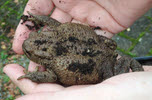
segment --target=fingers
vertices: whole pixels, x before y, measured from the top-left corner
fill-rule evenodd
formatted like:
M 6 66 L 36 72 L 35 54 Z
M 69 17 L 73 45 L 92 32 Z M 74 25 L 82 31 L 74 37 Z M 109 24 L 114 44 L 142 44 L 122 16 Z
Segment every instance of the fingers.
M 66 13 L 63 11 L 57 8 L 55 8 L 55 9 L 51 15 L 51 17 L 57 20 L 62 23 L 69 22 L 71 22 L 72 18 L 68 13 Z
M 80 21 L 84 23 L 86 23 L 92 26 L 98 26 L 102 28 L 102 29 L 112 33 L 117 33 L 125 29 L 126 28 L 117 23 L 115 19 L 109 14 L 110 13 L 106 11 L 102 6 L 98 4 L 94 1 L 86 0 L 61 0 L 63 1 L 59 0 L 53 0 L 54 4 L 60 9 L 61 9 L 65 12 L 70 14 L 73 18 Z
M 105 30 L 96 30 L 94 31 L 98 34 L 96 35 L 101 35 L 107 37 L 107 38 L 111 38 L 115 35 L 113 34 L 112 33 Z
M 36 71 L 37 70 L 37 66 L 39 71 L 44 71 L 46 69 L 44 67 L 35 63 L 31 61 L 30 61 L 28 69 L 28 71 L 33 72 L 31 71 Z
M 61 86 L 56 84 L 51 83 L 53 84 L 44 83 L 46 84 L 39 84 L 35 83 L 28 79 L 25 79 L 17 80 L 17 78 L 23 75 L 24 75 L 24 71 L 23 73 L 24 68 L 16 64 L 12 64 L 5 66 L 3 70 L 10 78 L 13 82 L 14 83 L 26 94 L 41 92 L 48 91 L 52 92 L 59 91 L 65 89 Z
M 126 27 L 130 27 L 129 26 L 142 15 L 149 10 L 152 6 L 152 1 L 150 0 L 138 0 L 138 2 L 137 4 L 137 0 L 95 0 L 97 3 L 102 4 L 103 7 L 113 16 L 116 21 L 117 19 L 117 22 L 122 23 L 120 24 Z
M 24 14 L 28 15 L 27 14 L 27 11 L 29 11 L 35 14 L 43 15 L 47 15 L 50 14 L 50 13 L 54 6 L 51 0 L 29 0 L 25 8 Z M 28 38 L 29 33 L 32 32 L 24 25 L 26 24 L 21 24 L 21 22 L 20 22 L 16 30 L 16 32 L 14 38 L 13 45 L 13 49 L 16 53 L 21 54 L 23 54 L 22 47 L 23 41 Z M 29 24 L 31 24 L 30 22 Z
M 101 35 L 107 37 L 107 38 L 111 38 L 115 35 L 105 30 L 97 29 L 99 30 L 93 30 L 95 31 L 97 35 Z M 75 23 L 77 23 L 87 25 L 86 23 L 83 23 L 75 19 L 74 19 L 70 22 Z
M 68 90 L 57 92 L 52 93 L 52 92 L 39 93 L 35 94 L 27 95 L 17 99 L 15 100 L 34 100 L 32 99 L 41 100 L 80 100 L 100 100 L 98 99 L 107 100 L 151 100 L 152 98 L 151 94 L 152 90 L 151 84 L 152 82 L 152 73 L 150 72 L 133 72 L 135 73 L 131 73 L 118 75 L 109 79 L 104 82 L 99 84 L 86 87 L 75 90 Z

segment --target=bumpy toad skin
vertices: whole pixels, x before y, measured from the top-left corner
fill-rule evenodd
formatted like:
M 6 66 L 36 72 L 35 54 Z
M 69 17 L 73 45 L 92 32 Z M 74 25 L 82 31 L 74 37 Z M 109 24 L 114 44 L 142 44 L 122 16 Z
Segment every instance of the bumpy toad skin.
M 112 40 L 102 36 L 96 35 L 96 34 L 93 29 L 87 26 L 79 24 L 73 23 L 66 23 L 62 24 L 54 19 L 51 18 L 46 16 L 39 16 L 29 13 L 32 17 L 28 18 L 27 20 L 29 20 L 35 23 L 35 25 L 41 24 L 46 25 L 48 26 L 46 30 L 39 33 L 35 32 L 32 32 L 27 40 L 24 41 L 23 46 L 23 50 L 26 56 L 31 60 L 46 67 L 46 71 L 42 72 L 34 72 L 30 73 L 30 72 L 25 75 L 18 78 L 18 79 L 27 78 L 35 82 L 41 83 L 42 82 L 54 82 L 59 83 L 66 86 L 72 85 L 89 84 L 93 84 L 101 82 L 106 79 L 118 74 L 129 72 L 130 67 L 133 71 L 143 71 L 143 69 L 141 65 L 136 61 L 131 58 L 127 57 L 120 58 L 118 61 L 116 60 L 117 56 L 117 54 L 115 51 L 116 47 L 116 43 Z

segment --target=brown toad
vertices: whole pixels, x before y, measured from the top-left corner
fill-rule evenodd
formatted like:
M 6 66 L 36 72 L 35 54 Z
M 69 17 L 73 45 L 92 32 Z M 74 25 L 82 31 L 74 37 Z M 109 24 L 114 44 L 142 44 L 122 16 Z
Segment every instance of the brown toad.
M 29 13 L 32 17 L 30 17 L 26 20 L 29 20 L 35 23 L 35 25 L 48 25 L 47 30 L 43 31 L 39 32 L 41 33 L 33 32 L 31 33 L 28 39 L 24 41 L 23 46 L 23 50 L 26 56 L 31 60 L 46 67 L 46 71 L 42 72 L 30 72 L 25 75 L 18 78 L 18 79 L 27 78 L 35 82 L 41 83 L 44 82 L 53 82 L 62 84 L 67 86 L 72 85 L 89 84 L 93 84 L 98 83 L 106 79 L 118 74 L 129 72 L 130 67 L 133 71 L 143 71 L 142 67 L 138 62 L 131 58 L 127 57 L 121 57 L 121 58 L 117 60 L 117 54 L 115 51 L 116 47 L 116 43 L 112 40 L 102 36 L 97 35 L 94 31 L 93 29 L 88 26 L 75 23 L 66 23 L 62 24 L 54 19 L 51 18 L 47 16 L 40 16 Z

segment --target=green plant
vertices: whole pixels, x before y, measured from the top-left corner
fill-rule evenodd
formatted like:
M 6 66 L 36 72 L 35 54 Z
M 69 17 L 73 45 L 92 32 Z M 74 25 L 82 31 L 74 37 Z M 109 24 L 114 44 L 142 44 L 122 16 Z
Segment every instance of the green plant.
M 15 100 L 15 98 L 14 97 L 10 95 L 9 97 L 4 100 Z
M 6 0 L 8 1 L 2 0 L 0 3 L 0 16 L 1 14 L 0 19 L 0 27 L 3 31 L 8 32 L 10 31 L 8 30 L 12 28 L 16 28 L 16 27 L 20 19 L 20 15 L 21 16 L 24 9 L 25 5 L 28 0 L 18 0 L 18 2 L 14 2 L 14 0 Z
M 128 55 L 132 57 L 136 57 L 137 55 L 131 52 L 140 41 L 140 39 L 147 33 L 145 32 L 149 32 L 150 25 L 148 25 L 143 32 L 142 31 L 136 39 L 126 35 L 126 33 L 125 35 L 126 30 L 119 33 L 118 36 L 122 37 L 129 40 L 130 42 L 131 40 L 132 45 L 126 50 L 123 49 L 119 47 L 117 47 L 117 50 L 121 52 L 126 55 Z
M 8 81 L 10 80 L 8 76 L 4 75 L 2 76 L 3 82 L 4 83 L 10 82 Z
M 7 52 L 5 51 L 1 51 L 0 54 L 1 60 L 5 60 L 8 56 Z
M 152 56 L 152 48 L 151 48 L 148 53 L 147 56 Z

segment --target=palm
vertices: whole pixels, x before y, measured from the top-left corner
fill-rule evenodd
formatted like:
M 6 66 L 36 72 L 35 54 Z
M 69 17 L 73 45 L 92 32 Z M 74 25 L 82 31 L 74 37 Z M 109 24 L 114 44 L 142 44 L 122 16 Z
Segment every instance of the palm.
M 94 100 L 100 99 L 107 100 L 106 98 L 109 97 L 113 100 L 120 100 L 124 99 L 129 100 L 135 99 L 141 100 L 145 100 L 145 97 L 146 97 L 152 93 L 150 92 L 148 92 L 152 90 L 150 82 L 151 83 L 152 82 L 151 78 L 152 74 L 151 72 L 145 72 L 125 74 L 119 75 L 111 78 L 101 83 L 94 85 L 87 85 L 83 86 L 81 85 L 79 86 L 63 87 L 57 84 L 49 83 L 38 84 L 31 81 L 27 79 L 23 79 L 19 81 L 16 79 L 20 76 L 24 74 L 23 71 L 24 70 L 21 66 L 14 64 L 12 64 L 10 65 L 5 66 L 4 71 L 10 78 L 26 95 L 18 99 L 19 100 L 34 100 L 32 99 L 41 100 L 61 100 L 61 99 L 65 100 L 69 99 L 76 100 L 76 99 L 83 100 L 89 100 L 93 98 L 94 98 Z M 145 71 L 152 71 L 152 68 L 149 66 L 145 66 Z M 140 99 L 138 97 L 142 96 L 144 99 L 140 98 Z M 136 95 L 134 98 L 133 95 Z M 129 90 L 132 89 L 131 91 Z M 125 94 L 124 92 L 125 90 Z M 143 92 L 144 90 L 144 94 Z M 138 91 L 138 95 L 137 93 Z

